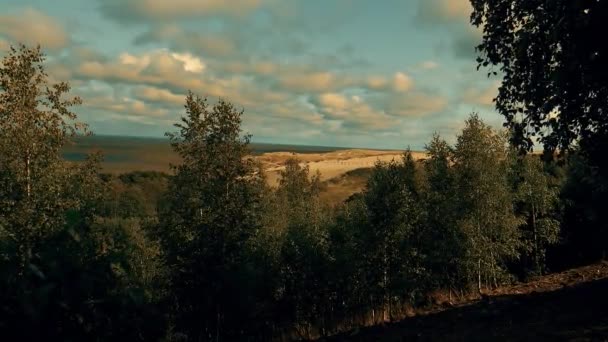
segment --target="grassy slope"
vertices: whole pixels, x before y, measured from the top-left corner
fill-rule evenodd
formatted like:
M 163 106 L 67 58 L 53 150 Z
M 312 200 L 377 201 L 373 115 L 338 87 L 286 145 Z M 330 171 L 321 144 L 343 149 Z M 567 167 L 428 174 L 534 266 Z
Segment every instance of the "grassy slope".
M 440 303 L 414 316 L 395 323 L 360 329 L 329 338 L 328 341 L 533 341 L 574 341 L 608 341 L 608 261 L 598 264 L 571 270 L 538 278 L 530 282 L 501 288 L 490 292 L 488 297 L 482 300 L 476 299 L 455 303 Z
M 320 198 L 324 203 L 333 204 L 341 203 L 352 195 L 363 190 L 372 171 L 372 168 L 361 168 L 349 171 L 338 177 L 330 179 L 324 182 L 324 191 L 320 193 Z

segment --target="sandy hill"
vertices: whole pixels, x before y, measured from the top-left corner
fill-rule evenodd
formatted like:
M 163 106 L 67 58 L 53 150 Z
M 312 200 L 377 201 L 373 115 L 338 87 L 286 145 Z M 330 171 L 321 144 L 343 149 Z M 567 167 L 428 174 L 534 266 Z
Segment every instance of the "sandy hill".
M 403 152 L 399 151 L 387 151 L 356 149 L 344 150 L 323 153 L 300 153 L 278 152 L 265 153 L 255 158 L 262 162 L 266 171 L 270 185 L 275 186 L 278 179 L 280 171 L 284 169 L 284 164 L 287 159 L 294 157 L 301 160 L 301 164 L 309 167 L 312 174 L 318 171 L 321 173 L 321 180 L 326 181 L 339 177 L 350 171 L 362 168 L 372 168 L 377 161 L 387 162 L 394 159 L 399 161 Z M 424 158 L 425 154 L 421 152 L 413 152 L 415 159 Z

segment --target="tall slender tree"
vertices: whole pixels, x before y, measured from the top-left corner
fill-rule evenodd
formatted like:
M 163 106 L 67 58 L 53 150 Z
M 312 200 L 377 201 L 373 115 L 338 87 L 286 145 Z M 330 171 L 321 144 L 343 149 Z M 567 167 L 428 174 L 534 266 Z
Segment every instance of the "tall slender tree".
M 62 159 L 61 150 L 77 134 L 86 132 L 86 125 L 78 122 L 77 117 L 69 108 L 82 102 L 78 97 L 68 98 L 70 87 L 66 82 L 50 84 L 44 67 L 45 57 L 40 47 L 32 48 L 21 45 L 11 48 L 2 61 L 0 68 L 0 300 L 0 326 L 3 336 L 20 336 L 27 340 L 51 339 L 56 340 L 78 340 L 103 339 L 119 335 L 133 340 L 144 337 L 157 338 L 163 333 L 163 322 L 155 321 L 155 328 L 150 330 L 142 329 L 146 323 L 132 321 L 138 317 L 145 321 L 154 321 L 145 312 L 145 299 L 141 302 L 136 292 L 141 289 L 134 276 L 138 272 L 129 273 L 129 258 L 139 253 L 130 253 L 129 248 L 134 246 L 132 237 L 119 237 L 118 231 L 96 221 L 97 203 L 101 196 L 99 184 L 99 155 L 92 155 L 84 163 L 71 163 Z M 129 325 L 120 322 L 130 321 Z
M 453 160 L 453 148 L 436 133 L 430 142 L 426 145 L 426 149 L 428 158 L 424 161 L 425 177 L 425 185 L 423 196 L 427 217 L 423 241 L 427 258 L 427 264 L 430 271 L 429 277 L 433 287 L 446 289 L 461 289 L 466 283 L 466 279 L 462 277 L 463 273 L 462 257 L 465 251 L 465 242 L 463 232 L 458 229 L 457 196 L 455 175 L 451 164 Z
M 327 228 L 329 216 L 327 211 L 321 204 L 318 197 L 321 185 L 319 172 L 311 177 L 308 166 L 301 166 L 299 159 L 291 158 L 285 162 L 285 168 L 280 174 L 279 186 L 276 191 L 276 198 L 282 204 L 280 211 L 284 213 L 285 233 L 281 252 L 282 264 L 281 273 L 283 280 L 284 295 L 283 302 L 292 309 L 290 311 L 292 319 L 300 328 L 300 333 L 304 336 L 310 337 L 310 328 L 317 325 L 322 331 L 331 308 L 329 301 L 329 269 L 330 265 Z
M 242 134 L 241 127 L 242 113 L 227 101 L 220 100 L 210 108 L 206 100 L 189 92 L 185 104 L 186 114 L 176 126 L 180 131 L 167 134 L 175 151 L 181 157 L 182 163 L 173 167 L 175 175 L 170 179 L 165 211 L 161 215 L 161 232 L 172 272 L 172 283 L 175 296 L 178 331 L 185 331 L 192 339 L 215 339 L 242 334 L 247 321 L 247 315 L 242 305 L 248 302 L 238 295 L 246 295 L 241 282 L 246 264 L 250 238 L 259 230 L 261 210 L 263 179 L 250 156 L 249 144 L 250 136 Z
M 67 166 L 61 157 L 61 148 L 70 142 L 71 138 L 80 131 L 86 130 L 86 125 L 77 121 L 77 117 L 69 108 L 82 102 L 79 97 L 65 98 L 70 90 L 69 84 L 65 82 L 50 84 L 44 66 L 45 57 L 40 47 L 32 48 L 21 45 L 11 48 L 0 64 L 0 174 L 3 185 L 0 214 L 0 231 L 14 244 L 19 261 L 18 274 L 22 274 L 34 256 L 36 248 L 44 238 L 62 226 L 64 219 L 63 213 L 69 208 L 75 205 L 73 196 L 67 193 Z
M 416 283 L 424 272 L 419 259 L 419 242 L 418 238 L 419 226 L 422 221 L 422 213 L 416 203 L 414 194 L 408 189 L 412 182 L 408 182 L 406 177 L 407 173 L 403 163 L 392 161 L 388 163 L 377 163 L 364 191 L 364 199 L 368 212 L 369 225 L 360 237 L 365 241 L 361 243 L 366 246 L 365 269 L 371 306 L 383 307 L 384 319 L 389 319 L 392 312 L 393 303 L 408 299 L 416 294 L 418 288 Z
M 472 114 L 466 122 L 465 127 L 458 138 L 454 153 L 454 165 L 456 177 L 460 217 L 459 225 L 465 235 L 469 246 L 465 261 L 471 279 L 475 274 L 479 292 L 483 285 L 496 285 L 504 270 L 504 265 L 507 260 L 518 257 L 519 237 L 519 221 L 515 215 L 512 202 L 512 198 L 507 179 L 507 141 L 503 135 L 495 131 L 481 120 L 476 114 Z
M 517 158 L 518 165 L 514 167 L 518 176 L 518 182 L 516 188 L 515 198 L 519 214 L 522 215 L 525 223 L 522 227 L 523 248 L 532 261 L 532 274 L 542 275 L 545 269 L 545 259 L 547 246 L 558 243 L 560 224 L 558 217 L 559 204 L 558 202 L 559 188 L 551 186 L 549 176 L 544 170 L 544 166 L 539 157 L 533 155 Z

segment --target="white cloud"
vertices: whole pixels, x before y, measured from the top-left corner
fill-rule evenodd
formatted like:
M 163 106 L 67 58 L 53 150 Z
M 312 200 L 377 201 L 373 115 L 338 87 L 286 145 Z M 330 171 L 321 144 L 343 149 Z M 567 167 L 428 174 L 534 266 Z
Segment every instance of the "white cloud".
M 342 94 L 332 93 L 325 93 L 318 96 L 315 100 L 316 104 L 321 112 L 331 119 L 338 120 L 342 122 L 341 126 L 352 126 L 369 129 L 387 129 L 391 127 L 395 124 L 395 119 L 387 115 L 381 111 L 373 108 L 358 96 L 346 96 Z
M 338 80 L 334 74 L 330 72 L 316 72 L 314 73 L 301 73 L 285 74 L 279 77 L 279 82 L 280 86 L 286 89 L 294 91 L 315 92 L 321 92 L 333 89 L 337 84 Z
M 93 80 L 98 80 L 113 84 L 145 85 L 161 87 L 180 92 L 184 92 L 189 89 L 210 96 L 225 96 L 231 93 L 227 89 L 231 89 L 239 81 L 232 79 L 211 79 L 200 74 L 187 71 L 184 63 L 176 59 L 167 50 L 159 50 L 135 55 L 123 53 L 114 61 L 102 61 L 83 62 L 75 68 L 74 74 L 78 79 Z
M 437 62 L 428 60 L 430 61 L 425 61 L 419 64 L 418 68 L 422 69 L 423 70 L 433 70 L 438 68 L 439 66 L 439 64 Z
M 367 85 L 370 89 L 379 90 L 384 90 L 388 83 L 386 79 L 384 77 L 378 76 L 370 76 L 367 81 Z
M 414 93 L 409 93 L 406 95 L 395 95 L 390 97 L 385 103 L 385 109 L 388 114 L 405 117 L 419 117 L 441 112 L 447 107 L 448 102 L 446 98 L 436 95 L 431 95 L 419 92 Z
M 177 105 L 182 105 L 185 101 L 185 95 L 176 94 L 168 90 L 154 87 L 146 86 L 141 86 L 134 88 L 133 93 L 137 98 L 150 102 L 157 102 L 170 104 Z
M 401 72 L 397 72 L 394 76 L 393 81 L 393 86 L 395 91 L 400 92 L 406 92 L 412 89 L 414 85 L 414 83 L 411 77 Z
M 65 28 L 53 18 L 33 8 L 27 8 L 18 13 L 0 15 L 0 35 L 15 43 L 23 43 L 29 45 L 34 45 L 41 44 L 44 48 L 55 49 L 59 49 L 67 46 L 70 40 Z
M 133 42 L 137 45 L 152 44 L 162 44 L 169 47 L 173 50 L 197 52 L 195 53 L 199 54 L 217 57 L 231 57 L 237 53 L 237 44 L 234 37 L 226 34 L 210 33 L 209 32 L 203 33 L 192 31 L 187 31 L 176 25 L 171 24 L 167 25 L 154 26 L 148 31 L 136 37 Z
M 107 112 L 121 115 L 121 117 L 132 116 L 138 116 L 154 118 L 161 118 L 166 116 L 169 112 L 168 110 L 161 108 L 157 108 L 148 105 L 142 101 L 125 97 L 119 98 L 111 96 L 102 96 L 98 97 L 93 97 L 85 100 L 83 104 L 83 108 L 89 108 L 101 110 Z
M 467 21 L 473 9 L 469 0 L 419 0 L 418 16 L 420 21 L 430 22 Z
M 319 104 L 325 108 L 329 108 L 336 113 L 340 113 L 336 116 L 346 116 L 347 114 L 345 111 L 350 104 L 350 100 L 344 96 L 340 94 L 332 93 L 326 93 L 328 94 L 323 94 L 319 96 Z
M 124 75 L 128 78 L 130 74 L 136 73 L 140 73 L 151 75 L 163 75 L 168 76 L 174 73 L 180 74 L 189 73 L 200 73 L 205 70 L 206 66 L 202 60 L 188 53 L 179 53 L 171 52 L 165 49 L 161 49 L 140 54 L 141 55 L 135 55 L 128 53 L 121 53 L 118 57 L 118 64 L 107 63 L 104 65 L 100 62 L 84 62 L 81 66 L 81 71 L 98 73 L 93 70 L 102 72 L 101 68 L 108 67 L 108 73 L 110 73 L 115 69 L 126 69 L 132 71 Z
M 494 106 L 494 99 L 497 95 L 500 82 L 496 81 L 489 86 L 481 89 L 476 87 L 471 87 L 466 89 L 463 94 L 462 99 L 465 103 L 469 104 L 485 106 L 490 107 Z
M 184 66 L 184 70 L 195 73 L 199 73 L 203 71 L 206 67 L 204 63 L 198 58 L 188 53 L 183 54 L 177 53 L 172 53 L 171 56 L 175 59 L 183 63 Z
M 138 56 L 132 55 L 128 53 L 123 53 L 119 55 L 119 60 L 121 64 L 133 66 L 139 69 L 142 69 L 146 67 L 150 64 L 151 58 L 149 54 L 146 54 L 142 56 Z

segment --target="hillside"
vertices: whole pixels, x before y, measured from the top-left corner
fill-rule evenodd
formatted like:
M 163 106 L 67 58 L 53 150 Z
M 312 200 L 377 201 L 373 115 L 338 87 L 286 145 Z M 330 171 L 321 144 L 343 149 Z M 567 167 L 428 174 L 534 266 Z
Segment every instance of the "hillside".
M 325 181 L 323 190 L 320 194 L 321 200 L 325 203 L 332 204 L 341 203 L 354 194 L 363 191 L 368 180 L 373 170 L 373 167 L 365 167 L 347 171 L 341 175 Z
M 529 282 L 500 288 L 489 293 L 488 298 L 465 300 L 459 303 L 444 302 L 399 322 L 356 330 L 326 339 L 328 341 L 528 341 L 532 340 L 541 341 L 608 341 L 608 261 L 597 264 L 537 278 Z
M 311 174 L 319 172 L 326 188 L 321 195 L 322 201 L 331 205 L 340 203 L 353 194 L 362 190 L 367 180 L 371 169 L 378 160 L 386 162 L 394 159 L 399 161 L 403 151 L 389 150 L 355 149 L 335 147 L 251 143 L 251 147 L 256 160 L 262 163 L 265 170 L 269 185 L 276 186 L 282 170 L 287 159 L 294 157 L 310 168 Z M 102 171 L 108 173 L 117 174 L 143 171 L 170 172 L 169 165 L 180 163 L 179 158 L 172 150 L 167 139 L 129 137 L 125 136 L 93 136 L 76 138 L 75 144 L 65 147 L 62 154 L 67 160 L 74 161 L 84 160 L 88 153 L 99 150 L 103 152 Z M 424 152 L 413 152 L 415 159 L 425 158 Z

